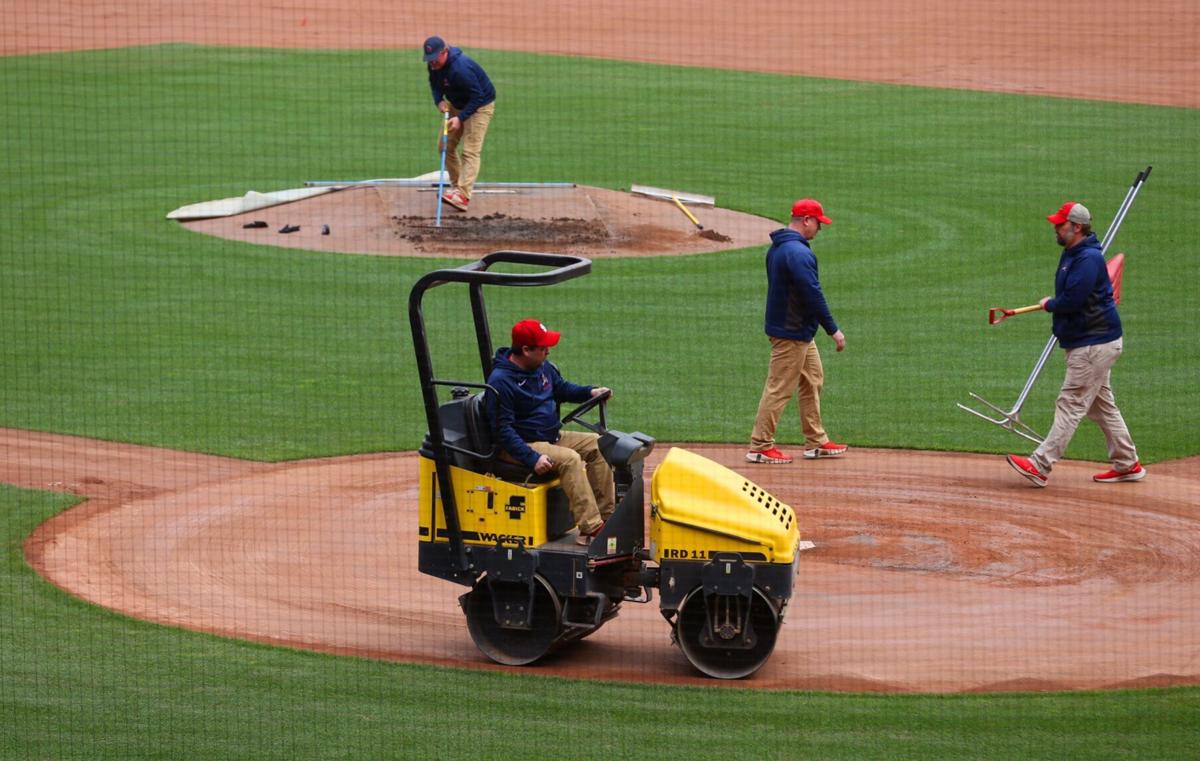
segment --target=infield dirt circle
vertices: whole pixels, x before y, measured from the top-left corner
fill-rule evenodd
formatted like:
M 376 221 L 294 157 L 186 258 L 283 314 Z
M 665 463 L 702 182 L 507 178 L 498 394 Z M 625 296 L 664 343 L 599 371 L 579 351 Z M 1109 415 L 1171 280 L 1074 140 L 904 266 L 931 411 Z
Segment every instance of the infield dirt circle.
M 1098 688 L 1200 683 L 1200 458 L 1154 465 L 1142 483 L 1102 486 L 1089 481 L 1102 464 L 1066 462 L 1056 468 L 1050 489 L 1032 489 L 995 456 L 854 449 L 842 460 L 771 467 L 744 464 L 741 445 L 688 447 L 735 469 L 796 508 L 803 537 L 811 541 L 774 656 L 747 684 L 764 687 L 888 691 L 953 691 Z M 25 543 L 27 560 L 52 582 L 86 600 L 151 621 L 268 643 L 400 660 L 496 669 L 472 645 L 455 599 L 463 589 L 416 573 L 415 454 L 398 453 L 267 464 L 41 433 L 0 429 L 0 482 L 86 495 L 87 501 L 43 524 Z M 299 10 L 256 1 L 166 2 L 116 7 L 84 4 L 64 14 L 32 2 L 17 2 L 0 34 L 3 54 L 169 42 L 315 48 L 413 47 L 433 32 L 469 49 L 490 47 L 945 87 L 1057 95 L 1200 107 L 1200 72 L 1194 64 L 1200 9 L 1184 0 L 1157 3 L 1153 14 L 1136 4 L 1102 0 L 1081 11 L 1087 34 L 1063 35 L 1035 0 L 978 6 L 922 0 L 850 0 L 823 14 L 816 32 L 774 4 L 702 0 L 687 7 L 621 0 L 605 3 L 566 2 L 550 14 L 528 0 L 490 3 L 467 16 L 450 18 L 434 5 L 398 10 L 393 2 L 316 0 Z M 673 646 L 655 606 L 626 605 L 618 618 L 587 639 L 521 673 L 718 685 L 697 675 Z M 664 443 L 649 462 L 647 479 L 668 448 Z M 804 40 L 803 45 L 765 45 L 774 39 Z
M 773 656 L 749 684 L 760 687 L 887 691 L 1039 690 L 1200 683 L 1200 518 L 1194 500 L 1200 485 L 1200 458 L 1154 465 L 1145 481 L 1103 486 L 1089 481 L 1098 464 L 1061 462 L 1050 489 L 1033 489 L 996 456 L 855 449 L 842 459 L 770 467 L 745 464 L 742 447 L 695 445 L 687 447 L 734 469 L 797 509 L 802 536 L 817 546 L 802 555 L 801 573 Z M 408 661 L 494 668 L 473 646 L 455 599 L 466 589 L 417 573 L 416 454 L 398 453 L 267 464 L 24 431 L 0 430 L 0 481 L 85 494 L 91 499 L 42 525 L 26 544 L 26 557 L 48 579 L 84 599 L 147 620 L 275 644 Z M 522 672 L 605 679 L 707 684 L 669 642 L 669 628 L 654 605 L 624 605 L 619 617 L 585 640 Z M 647 479 L 669 446 L 661 444 L 648 462 Z

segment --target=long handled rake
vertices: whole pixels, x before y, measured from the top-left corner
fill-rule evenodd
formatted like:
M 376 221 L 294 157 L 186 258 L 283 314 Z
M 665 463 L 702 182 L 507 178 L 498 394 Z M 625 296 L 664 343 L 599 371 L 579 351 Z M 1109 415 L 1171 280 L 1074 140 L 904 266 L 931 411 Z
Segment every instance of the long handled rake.
M 974 393 L 968 392 L 975 401 L 985 406 L 999 417 L 978 410 L 960 403 L 956 404 L 959 408 L 1038 444 L 1044 439 L 1020 419 L 1020 413 L 1035 383 L 1057 344 L 1057 338 L 1052 335 L 1035 364 L 1013 406 L 1007 411 Z M 1103 255 L 1109 248 L 1142 186 L 1151 173 L 1152 165 L 1140 171 L 1133 182 L 1101 242 Z M 989 324 L 995 324 L 1012 315 L 1034 311 L 1041 308 L 1040 304 L 1011 310 L 994 308 L 989 311 Z M 1119 272 L 1124 259 L 1115 259 L 1110 264 L 1110 278 L 1114 267 Z M 1114 285 L 1114 297 L 1119 298 L 1119 273 Z
M 441 224 L 442 199 L 446 168 L 446 157 L 448 141 L 448 129 L 449 113 L 447 111 L 443 113 L 443 125 L 442 134 L 440 142 L 441 152 L 441 159 L 436 204 L 437 207 L 435 225 L 440 228 Z

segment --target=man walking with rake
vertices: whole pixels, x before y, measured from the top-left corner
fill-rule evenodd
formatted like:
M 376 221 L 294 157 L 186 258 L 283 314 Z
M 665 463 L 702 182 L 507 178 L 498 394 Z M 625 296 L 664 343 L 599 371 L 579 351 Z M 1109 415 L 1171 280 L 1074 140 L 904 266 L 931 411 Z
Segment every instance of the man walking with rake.
M 845 337 L 833 318 L 820 286 L 817 261 L 809 245 L 825 224 L 831 224 L 820 203 L 812 199 L 802 199 L 793 204 L 790 226 L 771 232 L 772 244 L 765 257 L 768 283 L 764 327 L 772 346 L 767 378 L 762 393 L 746 460 L 751 463 L 784 464 L 792 462 L 792 457 L 779 450 L 775 442 L 775 432 L 782 412 L 792 397 L 798 393 L 802 428 L 805 438 L 804 459 L 814 459 L 840 456 L 848 450 L 848 446 L 830 441 L 822 424 L 820 398 L 824 378 L 822 361 L 814 339 L 819 326 L 833 338 L 838 353 L 845 349 Z
M 1006 459 L 1013 469 L 1038 487 L 1045 487 L 1054 464 L 1062 457 L 1080 421 L 1085 415 L 1096 422 L 1104 433 L 1112 469 L 1094 476 L 1095 482 L 1110 483 L 1141 480 L 1147 472 L 1140 464 L 1136 450 L 1111 389 L 1111 369 L 1123 350 L 1123 329 L 1114 298 L 1112 285 L 1099 242 L 1092 231 L 1092 215 L 1083 204 L 1068 202 L 1046 219 L 1055 227 L 1057 243 L 1063 247 L 1055 279 L 1055 296 L 1043 298 L 1040 303 L 1043 309 L 1053 314 L 1053 333 L 1066 351 L 1067 372 L 1057 400 L 1054 422 L 1047 436 L 1030 457 L 1010 455 Z

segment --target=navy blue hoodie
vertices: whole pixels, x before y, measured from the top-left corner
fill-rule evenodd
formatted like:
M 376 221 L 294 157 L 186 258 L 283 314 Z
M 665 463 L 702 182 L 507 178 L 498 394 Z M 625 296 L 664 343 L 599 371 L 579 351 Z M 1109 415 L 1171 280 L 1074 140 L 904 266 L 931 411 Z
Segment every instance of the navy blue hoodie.
M 467 56 L 458 47 L 450 47 L 446 62 L 440 70 L 428 69 L 429 81 L 434 103 L 438 104 L 445 98 L 458 110 L 460 120 L 467 121 L 479 107 L 495 102 L 496 92 L 490 79 L 482 67 Z
M 532 469 L 540 457 L 526 442 L 543 441 L 553 443 L 558 441 L 561 427 L 557 406 L 559 402 L 584 402 L 590 398 L 593 387 L 577 385 L 564 380 L 555 366 L 548 361 L 536 370 L 525 371 L 509 359 L 510 347 L 502 347 L 496 352 L 493 368 L 488 377 L 488 384 L 495 388 L 498 396 L 498 423 L 499 443 L 502 449 L 519 462 Z
M 798 232 L 790 228 L 782 228 L 770 234 L 772 244 L 766 255 L 766 267 L 768 282 L 764 327 L 767 336 L 810 342 L 821 325 L 830 336 L 839 330 L 829 309 L 819 283 L 817 260 L 805 238 Z
M 1113 290 L 1099 242 L 1095 235 L 1091 235 L 1074 246 L 1063 250 L 1055 277 L 1055 296 L 1047 302 L 1045 309 L 1053 313 L 1053 332 L 1064 349 L 1107 343 L 1123 336 L 1122 325 L 1113 296 Z

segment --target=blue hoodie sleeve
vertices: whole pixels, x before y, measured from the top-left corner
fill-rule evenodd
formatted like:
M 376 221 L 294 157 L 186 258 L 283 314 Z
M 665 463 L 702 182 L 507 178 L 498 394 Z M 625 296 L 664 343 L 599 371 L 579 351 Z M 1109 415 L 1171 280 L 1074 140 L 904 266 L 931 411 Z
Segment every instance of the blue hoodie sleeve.
M 438 106 L 445 97 L 440 85 L 440 72 L 430 68 L 428 71 L 429 83 L 434 104 Z
M 1082 311 L 1097 281 L 1099 273 L 1099 266 L 1104 266 L 1102 257 L 1081 256 L 1069 267 L 1063 287 L 1059 293 L 1047 302 L 1045 310 L 1053 313 L 1066 314 Z
M 514 395 L 512 385 L 497 379 L 488 379 L 497 392 L 496 413 L 499 444 L 502 449 L 519 462 L 532 470 L 541 456 L 527 444 L 515 429 Z
M 554 364 L 547 363 L 552 372 L 554 397 L 556 401 L 561 402 L 581 403 L 590 399 L 593 386 L 582 386 L 565 380 Z
M 827 333 L 831 335 L 838 331 L 838 326 L 832 315 L 819 283 L 815 256 L 810 255 L 794 254 L 787 258 L 789 271 L 804 300 L 811 314 L 815 314 L 820 324 Z

